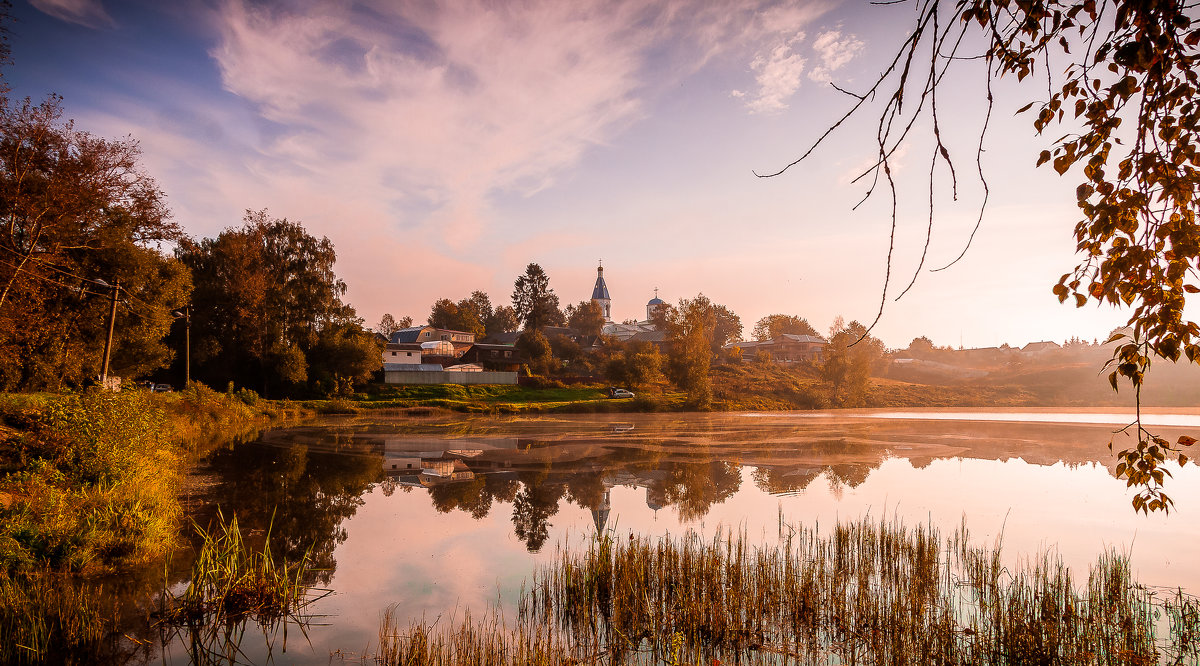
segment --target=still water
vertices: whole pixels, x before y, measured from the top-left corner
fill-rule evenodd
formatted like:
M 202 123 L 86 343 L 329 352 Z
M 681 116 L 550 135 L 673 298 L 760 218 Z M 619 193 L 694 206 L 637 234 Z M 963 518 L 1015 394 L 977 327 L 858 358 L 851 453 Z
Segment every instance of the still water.
M 1112 549 L 1128 554 L 1138 582 L 1200 593 L 1200 469 L 1172 465 L 1167 490 L 1177 504 L 1170 516 L 1133 514 L 1130 491 L 1113 476 L 1109 440 L 1122 449 L 1129 438 L 1115 433 L 1127 417 L 1109 413 L 1019 412 L 882 412 L 540 416 L 517 418 L 350 418 L 267 432 L 258 441 L 232 445 L 213 454 L 200 473 L 195 497 L 201 524 L 219 508 L 257 536 L 271 528 L 276 550 L 295 558 L 307 551 L 319 570 L 318 585 L 334 591 L 309 609 L 318 616 L 304 637 L 293 629 L 284 645 L 248 631 L 241 645 L 241 661 L 287 663 L 355 661 L 372 653 L 383 611 L 393 605 L 400 617 L 446 622 L 470 609 L 476 617 L 495 604 L 511 617 L 513 601 L 534 569 L 600 530 L 651 535 L 740 531 L 767 545 L 792 524 L 825 526 L 862 517 L 935 525 L 946 535 L 965 522 L 976 543 L 989 546 L 1001 538 L 1006 561 L 1012 565 L 1050 550 L 1081 576 L 1100 553 Z M 1199 416 L 1175 413 L 1147 417 L 1169 441 L 1200 427 Z M 168 663 L 187 663 L 189 653 L 180 642 L 157 657 Z

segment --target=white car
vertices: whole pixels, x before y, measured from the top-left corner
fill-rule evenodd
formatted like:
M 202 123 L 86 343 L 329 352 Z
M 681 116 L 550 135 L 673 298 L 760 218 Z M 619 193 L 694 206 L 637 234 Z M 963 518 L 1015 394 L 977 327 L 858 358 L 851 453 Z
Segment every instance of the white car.
M 632 392 L 625 389 L 617 389 L 611 393 L 611 397 L 616 399 L 625 398 L 634 398 L 635 394 Z

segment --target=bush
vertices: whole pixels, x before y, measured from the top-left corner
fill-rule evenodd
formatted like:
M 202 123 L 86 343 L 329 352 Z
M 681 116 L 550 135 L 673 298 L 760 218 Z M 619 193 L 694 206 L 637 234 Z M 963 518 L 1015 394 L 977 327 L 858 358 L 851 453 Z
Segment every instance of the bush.
M 244 404 L 251 407 L 256 406 L 259 400 L 259 396 L 255 390 L 243 388 L 235 392 L 235 396 Z
M 175 537 L 175 522 L 182 511 L 176 495 L 180 479 L 178 454 L 174 446 L 164 445 L 164 413 L 146 391 L 114 392 L 95 390 L 54 399 L 36 414 L 25 414 L 27 428 L 7 441 L 24 464 L 0 479 L 0 491 L 9 497 L 9 505 L 0 509 L 0 571 L 25 570 L 45 566 L 74 570 L 107 570 L 128 561 L 142 561 L 167 551 Z

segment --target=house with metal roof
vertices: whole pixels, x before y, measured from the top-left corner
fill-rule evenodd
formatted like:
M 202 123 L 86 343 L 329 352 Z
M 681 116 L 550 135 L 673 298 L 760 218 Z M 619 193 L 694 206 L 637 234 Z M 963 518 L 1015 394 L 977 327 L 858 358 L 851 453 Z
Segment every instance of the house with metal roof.
M 822 361 L 829 343 L 823 338 L 816 336 L 789 334 L 783 334 L 772 339 L 761 341 L 745 341 L 728 343 L 721 348 L 729 352 L 735 348 L 741 349 L 741 359 L 750 360 L 759 352 L 766 352 L 774 362 L 785 363 L 806 361 L 817 362 Z

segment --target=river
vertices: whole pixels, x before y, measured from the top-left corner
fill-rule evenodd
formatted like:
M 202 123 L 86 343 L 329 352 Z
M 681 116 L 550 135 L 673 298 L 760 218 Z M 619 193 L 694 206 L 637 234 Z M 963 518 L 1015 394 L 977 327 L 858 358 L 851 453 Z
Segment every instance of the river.
M 275 550 L 295 558 L 307 551 L 320 572 L 316 584 L 333 592 L 309 608 L 316 617 L 306 630 L 270 639 L 248 630 L 240 645 L 242 661 L 296 663 L 356 662 L 372 652 L 383 611 L 393 605 L 398 616 L 436 622 L 499 605 L 505 615 L 535 568 L 551 561 L 557 548 L 576 546 L 599 528 L 620 534 L 673 535 L 738 530 L 767 545 L 795 524 L 826 526 L 863 517 L 937 526 L 946 536 L 964 523 L 977 543 L 990 545 L 1002 538 L 1005 561 L 1014 565 L 1049 550 L 1082 574 L 1108 548 L 1129 554 L 1137 581 L 1200 593 L 1200 470 L 1172 465 L 1166 490 L 1176 502 L 1171 515 L 1135 515 L 1129 502 L 1133 492 L 1114 476 L 1109 441 L 1119 450 L 1129 438 L 1115 433 L 1129 417 L 1109 412 L 1015 411 L 847 412 L 403 418 L 349 417 L 267 432 L 257 441 L 233 444 L 214 453 L 198 472 L 197 521 L 204 523 L 216 510 L 237 515 L 244 531 L 261 538 L 269 528 L 278 541 Z M 1146 416 L 1169 439 L 1200 429 L 1200 415 L 1176 412 Z M 166 663 L 188 663 L 187 645 L 181 638 L 153 657 Z M 185 583 L 181 563 L 173 573 L 176 590 Z

